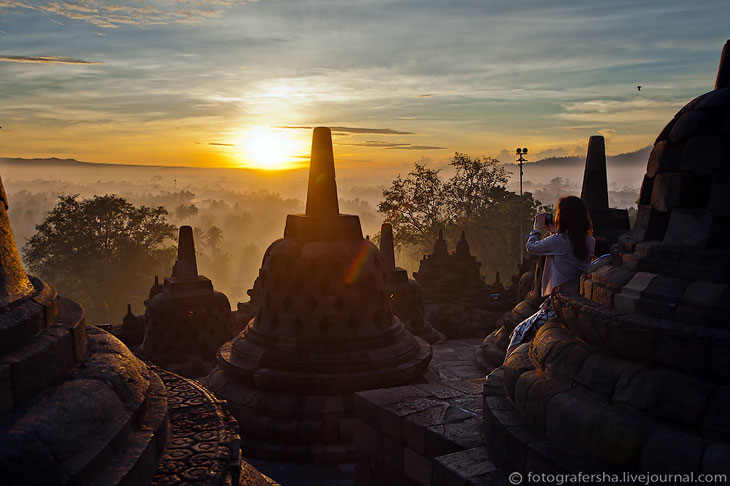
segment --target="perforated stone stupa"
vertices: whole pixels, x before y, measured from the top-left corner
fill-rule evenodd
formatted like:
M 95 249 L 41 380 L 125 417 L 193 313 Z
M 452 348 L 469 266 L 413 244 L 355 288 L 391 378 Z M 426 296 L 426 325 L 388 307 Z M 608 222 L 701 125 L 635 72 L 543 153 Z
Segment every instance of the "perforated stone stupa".
M 212 283 L 207 277 L 198 274 L 192 227 L 181 226 L 179 232 L 178 256 L 170 277 L 166 277 L 162 286 L 162 291 L 146 301 L 144 342 L 135 352 L 138 356 L 161 367 L 188 377 L 205 376 L 214 366 L 217 349 L 234 335 L 230 304 L 224 293 L 214 291 Z
M 590 267 L 581 277 L 580 286 L 561 286 L 552 296 L 557 318 L 544 324 L 532 342 L 518 347 L 504 366 L 489 374 L 485 386 L 485 430 L 490 457 L 505 470 L 532 471 L 641 471 L 655 473 L 730 473 L 730 291 L 730 40 L 723 52 L 715 89 L 695 99 L 678 112 L 658 136 L 649 160 L 641 191 L 638 218 L 632 233 L 612 248 L 612 258 Z M 508 454 L 504 444 L 512 444 Z
M 305 214 L 288 216 L 283 238 L 276 241 L 268 248 L 260 273 L 260 306 L 257 314 L 239 335 L 219 349 L 217 368 L 208 376 L 208 386 L 219 397 L 228 401 L 242 428 L 242 447 L 247 455 L 270 459 L 313 462 L 352 462 L 354 450 L 352 443 L 352 392 L 399 385 L 420 376 L 431 361 L 431 348 L 426 342 L 408 332 L 391 311 L 383 261 L 377 248 L 363 237 L 358 216 L 339 214 L 330 129 L 316 128 L 313 134 L 311 161 Z
M 472 337 L 482 336 L 492 329 L 499 315 L 494 313 L 489 309 L 490 299 L 490 291 L 480 273 L 481 264 L 471 253 L 463 230 L 455 251 L 450 255 L 441 229 L 434 245 L 433 253 L 425 256 L 420 262 L 418 271 L 413 274 L 423 290 L 427 320 L 439 331 L 445 334 L 447 338 Z
M 168 428 L 165 389 L 160 379 L 130 353 L 123 344 L 104 331 L 85 327 L 83 310 L 76 302 L 63 298 L 46 282 L 26 274 L 21 262 L 7 215 L 7 199 L 0 184 L 0 483 L 23 485 L 92 484 L 103 485 L 147 483 L 154 473 L 165 446 Z
M 381 226 L 380 241 L 380 250 L 384 263 L 388 288 L 393 312 L 403 323 L 410 332 L 424 339 L 432 344 L 445 341 L 445 337 L 433 328 L 429 322 L 425 319 L 424 304 L 421 287 L 417 281 L 408 278 L 406 270 L 395 266 L 395 261 L 392 224 L 385 223 Z

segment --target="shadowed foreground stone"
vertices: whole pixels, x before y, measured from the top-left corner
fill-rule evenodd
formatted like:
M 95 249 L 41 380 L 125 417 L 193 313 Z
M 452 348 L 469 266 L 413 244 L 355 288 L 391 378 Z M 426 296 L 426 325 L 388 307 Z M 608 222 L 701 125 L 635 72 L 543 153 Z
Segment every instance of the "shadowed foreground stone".
M 51 286 L 39 279 L 27 276 L 21 264 L 7 216 L 7 201 L 0 203 L 0 223 L 3 284 L 0 291 L 0 364 L 0 483 L 12 485 L 59 485 L 63 484 L 130 485 L 147 483 L 153 475 L 167 439 L 168 429 L 165 389 L 161 381 L 120 342 L 106 332 L 85 326 L 83 310 L 76 302 L 59 297 Z
M 215 366 L 215 357 L 218 347 L 234 335 L 230 304 L 224 293 L 214 291 L 212 283 L 208 278 L 198 275 L 192 228 L 188 226 L 182 226 L 179 233 L 178 258 L 173 267 L 172 276 L 165 278 L 162 291 L 146 301 L 145 326 L 144 340 L 136 351 L 138 356 L 161 367 L 188 377 L 197 377 L 206 375 Z
M 730 243 L 725 200 L 730 189 L 726 175 L 730 167 L 730 87 L 720 82 L 716 89 L 687 103 L 660 134 L 649 159 L 640 197 L 640 215 L 633 231 L 612 248 L 612 258 L 590 266 L 577 285 L 563 285 L 551 295 L 557 317 L 545 323 L 531 342 L 518 347 L 505 365 L 489 374 L 485 385 L 484 416 L 487 447 L 493 460 L 503 469 L 524 472 L 623 471 L 690 474 L 711 473 L 730 474 L 730 332 Z M 504 454 L 504 438 L 511 436 L 519 454 Z M 729 53 L 726 46 L 718 78 L 722 78 Z M 697 155 L 698 146 L 710 147 Z
M 126 346 L 110 334 L 98 328 L 85 326 L 83 309 L 75 302 L 59 297 L 52 287 L 39 279 L 27 276 L 22 266 L 4 274 L 31 282 L 32 290 L 26 297 L 17 298 L 17 284 L 0 287 L 0 297 L 11 303 L 0 307 L 0 482 L 4 485 L 159 485 L 178 484 L 207 486 L 260 485 L 272 484 L 248 464 L 242 462 L 237 424 L 227 412 L 224 404 L 195 382 L 159 369 L 152 370 L 132 354 Z M 20 262 L 3 203 L 0 207 L 0 231 L 4 235 L 2 251 L 6 258 L 1 263 Z
M 216 395 L 227 400 L 242 429 L 242 447 L 247 456 L 270 460 L 341 463 L 353 461 L 352 426 L 352 393 L 361 390 L 399 385 L 422 375 L 432 357 L 429 344 L 410 334 L 391 312 L 383 262 L 378 249 L 363 237 L 358 217 L 338 213 L 330 130 L 325 127 L 314 130 L 306 215 L 288 215 L 283 238 L 276 241 L 268 248 L 260 272 L 260 306 L 256 315 L 239 335 L 221 347 L 218 353 L 218 365 L 208 377 L 207 384 Z
M 417 281 L 408 278 L 407 273 L 404 269 L 395 266 L 392 225 L 386 223 L 381 226 L 380 251 L 383 258 L 389 294 L 394 315 L 398 317 L 410 332 L 432 344 L 447 340 L 441 333 L 435 330 L 425 318 L 424 311 L 424 304 L 421 287 Z

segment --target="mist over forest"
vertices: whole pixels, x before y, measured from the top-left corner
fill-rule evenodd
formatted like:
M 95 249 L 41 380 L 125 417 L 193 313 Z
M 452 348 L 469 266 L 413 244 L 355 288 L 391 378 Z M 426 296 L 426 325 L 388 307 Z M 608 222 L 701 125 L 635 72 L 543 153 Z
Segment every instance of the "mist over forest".
M 56 204 L 59 196 L 76 194 L 86 198 L 96 195 L 114 194 L 123 197 L 136 206 L 163 207 L 168 211 L 168 221 L 175 226 L 190 225 L 195 229 L 199 273 L 212 279 L 215 288 L 227 295 L 233 307 L 248 300 L 246 293 L 256 278 L 263 254 L 269 244 L 283 235 L 286 214 L 303 212 L 306 195 L 307 169 L 268 172 L 243 169 L 141 166 L 84 163 L 69 159 L 0 159 L 0 170 L 9 202 L 9 214 L 19 249 L 35 232 L 35 228 Z M 364 167 L 338 168 L 337 179 L 341 212 L 359 215 L 365 235 L 376 235 L 384 216 L 377 213 L 377 205 L 382 200 L 383 192 L 399 173 L 405 175 L 412 167 L 402 165 L 401 169 L 369 171 Z M 582 157 L 549 158 L 524 166 L 524 189 L 545 205 L 552 205 L 561 195 L 580 194 L 584 161 Z M 622 208 L 635 206 L 649 151 L 644 149 L 636 152 L 607 158 L 610 205 Z M 415 272 L 423 252 L 411 250 L 396 255 L 398 265 Z M 519 169 L 513 164 L 504 164 L 510 174 L 508 189 L 517 192 L 519 188 Z M 220 228 L 222 237 L 213 257 L 214 247 L 205 240 L 210 227 Z M 425 163 L 449 176 L 448 164 L 422 159 L 419 163 Z M 126 310 L 126 303 L 115 303 L 109 315 L 117 315 L 120 322 Z M 131 303 L 134 314 L 144 313 L 143 296 Z M 494 278 L 494 270 L 485 266 L 481 269 L 488 282 Z M 450 249 L 454 248 L 458 234 L 446 234 Z M 147 285 L 152 286 L 155 275 L 150 273 Z M 503 275 L 503 280 L 509 280 L 510 275 Z

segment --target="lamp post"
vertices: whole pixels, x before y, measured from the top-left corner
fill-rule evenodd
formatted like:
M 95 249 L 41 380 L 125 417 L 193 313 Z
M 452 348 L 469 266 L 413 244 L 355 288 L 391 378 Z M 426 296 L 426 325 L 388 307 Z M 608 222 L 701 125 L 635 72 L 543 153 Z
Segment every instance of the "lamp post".
M 520 228 L 520 265 L 522 265 L 524 261 L 524 250 L 525 244 L 524 240 L 523 219 L 524 219 L 523 214 L 523 163 L 527 161 L 523 156 L 523 155 L 527 154 L 528 150 L 527 148 L 517 148 L 516 153 L 518 156 L 518 160 L 520 172 L 520 197 L 519 202 L 520 216 L 520 220 L 519 224 Z

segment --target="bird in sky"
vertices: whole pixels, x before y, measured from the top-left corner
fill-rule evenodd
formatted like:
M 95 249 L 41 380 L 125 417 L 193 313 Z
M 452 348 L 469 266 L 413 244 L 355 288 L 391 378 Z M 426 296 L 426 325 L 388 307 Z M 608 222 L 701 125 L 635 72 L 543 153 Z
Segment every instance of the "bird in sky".
M 641 91 L 642 86 L 640 85 L 638 85 L 637 88 L 638 91 Z

